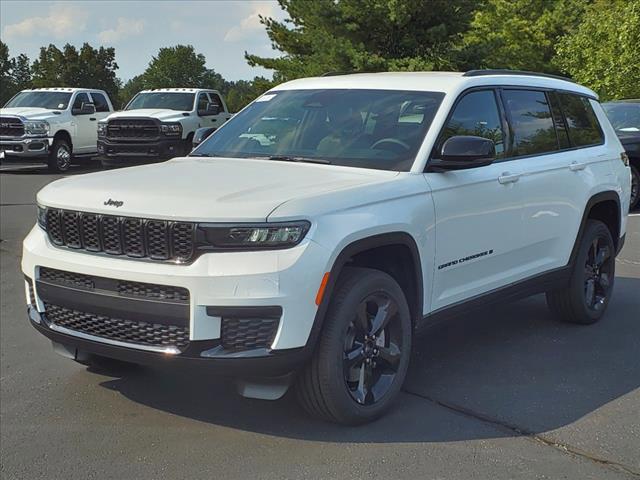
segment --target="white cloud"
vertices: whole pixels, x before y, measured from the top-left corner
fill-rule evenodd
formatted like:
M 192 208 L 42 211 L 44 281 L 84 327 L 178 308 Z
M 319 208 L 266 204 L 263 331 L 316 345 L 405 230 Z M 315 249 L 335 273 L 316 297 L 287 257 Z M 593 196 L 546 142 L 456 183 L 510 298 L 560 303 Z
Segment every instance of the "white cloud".
M 84 31 L 87 25 L 88 12 L 76 4 L 69 4 L 55 3 L 49 9 L 49 14 L 46 16 L 39 16 L 29 17 L 17 23 L 6 25 L 3 30 L 3 37 L 7 39 L 36 36 L 51 37 L 58 39 L 62 39 L 69 35 Z
M 273 3 L 259 2 L 254 2 L 250 14 L 242 19 L 239 25 L 232 26 L 226 33 L 224 39 L 225 42 L 237 42 L 245 40 L 253 36 L 257 33 L 263 34 L 264 30 L 264 26 L 260 23 L 260 15 L 267 17 L 272 17 L 277 16 L 278 11 L 276 9 L 277 5 Z
M 104 30 L 98 33 L 99 39 L 104 43 L 116 43 L 124 38 L 139 35 L 143 33 L 145 24 L 144 20 L 138 20 L 121 17 L 117 18 L 117 24 L 115 28 Z

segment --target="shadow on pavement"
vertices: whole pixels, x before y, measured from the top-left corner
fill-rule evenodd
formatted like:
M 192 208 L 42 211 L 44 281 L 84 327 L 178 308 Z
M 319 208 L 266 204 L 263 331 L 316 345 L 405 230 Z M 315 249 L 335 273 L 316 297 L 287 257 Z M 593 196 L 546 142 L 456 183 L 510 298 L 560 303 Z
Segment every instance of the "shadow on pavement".
M 455 422 L 431 401 L 417 397 L 422 396 L 461 407 L 518 427 L 524 431 L 537 433 L 562 427 L 640 386 L 640 324 L 638 320 L 640 279 L 618 277 L 612 302 L 604 319 L 594 326 L 579 326 L 559 323 L 551 319 L 542 295 L 463 317 L 434 328 L 417 342 L 405 390 L 391 413 L 375 423 L 358 428 L 345 428 L 312 420 L 298 407 L 292 393 L 276 403 L 250 400 L 236 396 L 230 382 L 200 374 L 181 374 L 145 368 L 136 369 L 118 378 L 102 383 L 103 387 L 117 391 L 131 400 L 150 407 L 202 422 L 283 437 L 338 442 L 437 442 L 488 438 L 514 435 L 510 430 L 489 428 L 480 422 Z

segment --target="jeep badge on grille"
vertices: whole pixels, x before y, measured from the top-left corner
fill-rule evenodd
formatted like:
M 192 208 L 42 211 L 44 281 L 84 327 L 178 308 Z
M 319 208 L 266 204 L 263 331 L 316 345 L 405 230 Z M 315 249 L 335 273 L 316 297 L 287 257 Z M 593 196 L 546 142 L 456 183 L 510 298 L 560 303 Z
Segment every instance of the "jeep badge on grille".
M 107 206 L 113 206 L 117 208 L 121 207 L 123 205 L 123 201 L 119 201 L 109 198 L 108 200 L 104 202 L 104 205 Z

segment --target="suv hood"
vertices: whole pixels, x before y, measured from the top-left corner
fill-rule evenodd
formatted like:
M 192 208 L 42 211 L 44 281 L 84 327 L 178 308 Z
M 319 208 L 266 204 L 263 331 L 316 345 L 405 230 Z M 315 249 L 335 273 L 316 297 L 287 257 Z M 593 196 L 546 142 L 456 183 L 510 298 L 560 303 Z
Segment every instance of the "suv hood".
M 206 158 L 179 158 L 163 163 L 68 177 L 49 184 L 38 193 L 37 200 L 41 205 L 74 210 L 138 217 L 213 222 L 255 222 L 266 221 L 271 212 L 285 202 L 297 197 L 307 197 L 326 192 L 346 189 L 361 185 L 387 181 L 397 176 L 398 172 L 309 164 L 280 162 L 254 159 Z
M 175 122 L 183 120 L 188 117 L 182 114 L 186 112 L 167 109 L 137 109 L 135 110 L 120 111 L 108 116 L 105 120 L 119 119 L 124 118 L 153 118 L 162 121 L 171 121 Z
M 0 109 L 0 115 L 14 116 L 23 117 L 24 119 L 35 120 L 44 120 L 49 119 L 53 117 L 58 115 L 53 112 L 60 112 L 60 110 L 52 110 L 43 108 L 35 107 L 15 107 L 11 108 L 4 108 Z

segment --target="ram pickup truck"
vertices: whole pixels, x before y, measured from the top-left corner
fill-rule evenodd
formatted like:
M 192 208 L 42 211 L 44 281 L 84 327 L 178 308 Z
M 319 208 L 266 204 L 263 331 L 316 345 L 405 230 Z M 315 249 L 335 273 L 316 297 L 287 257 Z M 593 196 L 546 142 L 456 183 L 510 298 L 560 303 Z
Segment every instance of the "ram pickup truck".
M 135 95 L 123 110 L 110 115 L 98 124 L 98 149 L 104 167 L 113 167 L 133 163 L 142 163 L 163 160 L 187 154 L 191 151 L 193 137 L 197 129 L 207 127 L 217 129 L 231 117 L 224 100 L 216 90 L 188 88 L 168 88 L 142 91 Z
M 68 170 L 73 160 L 96 155 L 97 123 L 113 111 L 113 106 L 107 94 L 101 90 L 78 88 L 64 88 L 60 87 L 23 90 L 10 99 L 0 111 L 0 156 L 3 162 L 10 161 L 25 162 L 35 160 L 47 163 L 51 171 L 62 172 Z

